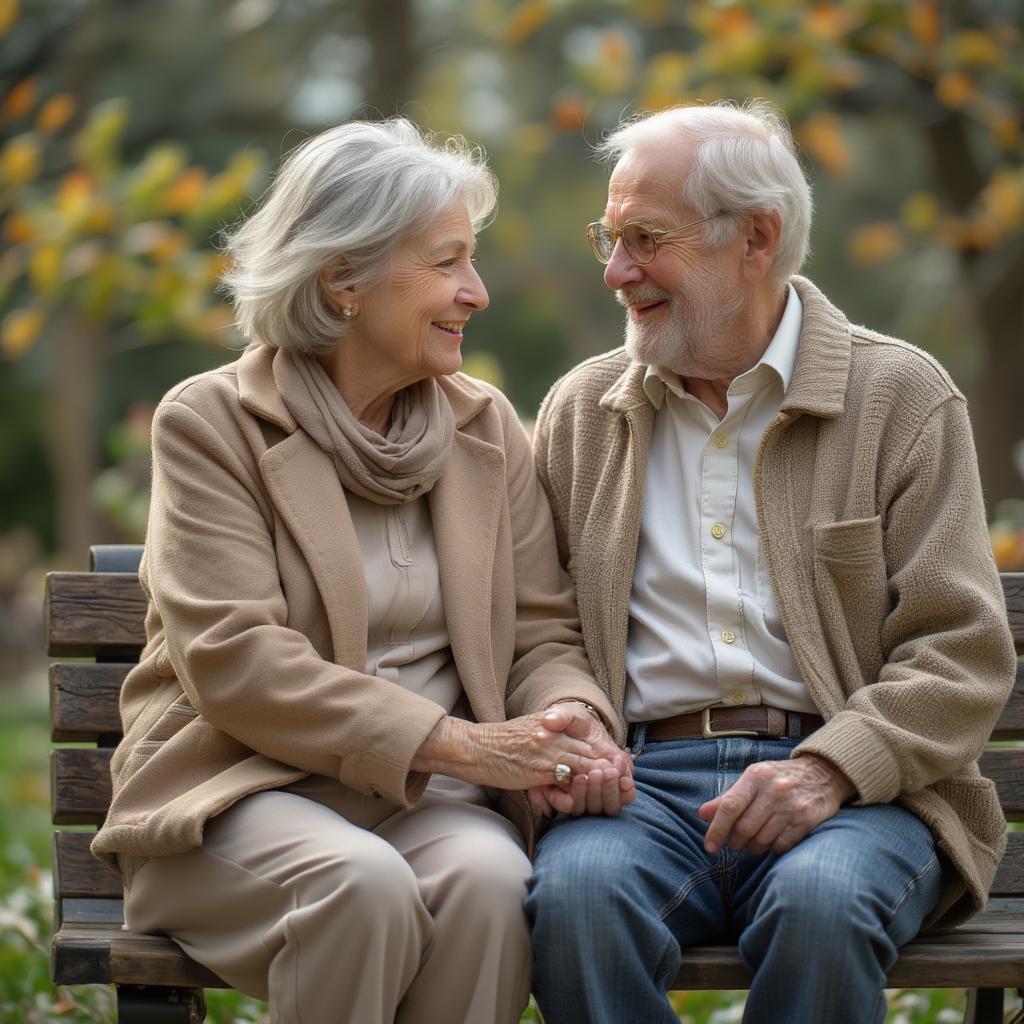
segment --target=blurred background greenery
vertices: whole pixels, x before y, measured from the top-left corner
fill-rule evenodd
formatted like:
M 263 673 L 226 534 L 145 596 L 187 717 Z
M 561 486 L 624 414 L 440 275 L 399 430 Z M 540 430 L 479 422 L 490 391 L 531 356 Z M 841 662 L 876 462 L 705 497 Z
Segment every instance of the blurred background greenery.
M 938 355 L 971 401 L 996 557 L 1003 569 L 1024 568 L 1024 406 L 1019 395 L 1024 377 L 1024 0 L 757 0 L 465 0 L 0 0 L 0 762 L 0 1016 L 6 1021 L 105 1020 L 104 994 L 52 993 L 45 980 L 47 835 L 45 702 L 40 607 L 42 574 L 48 567 L 83 568 L 89 543 L 142 540 L 146 519 L 149 421 L 158 397 L 176 380 L 234 357 L 233 317 L 214 287 L 222 262 L 217 236 L 264 190 L 283 152 L 311 133 L 349 118 L 404 114 L 431 130 L 462 133 L 485 147 L 502 184 L 498 215 L 481 237 L 479 266 L 492 298 L 465 341 L 466 370 L 502 384 L 528 421 L 551 382 L 575 361 L 618 345 L 622 324 L 581 231 L 604 207 L 605 171 L 591 160 L 591 146 L 626 112 L 723 97 L 767 96 L 790 115 L 816 193 L 814 253 L 806 271 L 853 320 L 904 338 Z M 963 993 L 894 994 L 891 1020 L 953 1020 Z M 740 996 L 679 996 L 682 1020 L 738 1020 Z M 260 1008 L 229 1000 L 210 1019 L 258 1019 Z

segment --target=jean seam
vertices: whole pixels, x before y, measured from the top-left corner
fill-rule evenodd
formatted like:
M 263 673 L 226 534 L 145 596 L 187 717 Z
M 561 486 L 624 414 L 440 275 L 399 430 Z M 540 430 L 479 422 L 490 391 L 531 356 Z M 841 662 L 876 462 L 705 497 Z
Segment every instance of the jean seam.
M 691 877 L 675 894 L 662 909 L 659 913 L 659 920 L 664 921 L 679 907 L 699 883 L 713 879 L 714 873 L 714 867 L 702 871 Z
M 890 915 L 890 922 L 915 887 L 925 875 L 931 871 L 933 867 L 938 864 L 938 857 L 934 852 L 931 858 L 909 881 L 893 906 Z

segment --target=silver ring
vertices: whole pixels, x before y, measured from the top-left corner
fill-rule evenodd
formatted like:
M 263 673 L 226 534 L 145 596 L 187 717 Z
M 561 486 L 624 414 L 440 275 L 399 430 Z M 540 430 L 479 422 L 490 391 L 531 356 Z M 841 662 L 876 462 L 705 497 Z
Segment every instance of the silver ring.
M 564 763 L 556 763 L 553 770 L 555 781 L 560 784 L 567 782 L 572 778 L 572 770 L 570 766 Z

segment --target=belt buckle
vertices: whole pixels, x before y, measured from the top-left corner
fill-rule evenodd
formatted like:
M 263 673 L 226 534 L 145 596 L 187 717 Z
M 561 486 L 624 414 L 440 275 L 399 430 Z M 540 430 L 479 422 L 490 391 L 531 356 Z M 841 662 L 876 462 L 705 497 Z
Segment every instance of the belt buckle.
M 755 730 L 714 730 L 711 725 L 710 715 L 712 708 L 707 706 L 702 712 L 702 718 L 701 725 L 703 738 L 707 739 L 716 738 L 738 736 L 757 737 L 762 735 Z

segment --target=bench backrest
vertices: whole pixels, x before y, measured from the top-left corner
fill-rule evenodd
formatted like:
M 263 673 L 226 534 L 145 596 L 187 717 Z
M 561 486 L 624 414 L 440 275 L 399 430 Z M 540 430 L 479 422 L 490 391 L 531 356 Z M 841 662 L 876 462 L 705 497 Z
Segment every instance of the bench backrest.
M 136 575 L 141 546 L 94 547 L 92 554 L 94 573 L 49 573 L 46 590 L 46 625 L 50 657 L 95 659 L 91 661 L 55 662 L 50 669 L 51 738 L 56 744 L 89 743 L 93 746 L 57 746 L 51 758 L 52 819 L 55 825 L 100 825 L 106 813 L 111 793 L 108 761 L 121 733 L 117 701 L 122 681 L 136 659 L 144 640 L 145 598 Z M 122 888 L 120 878 L 88 853 L 91 831 L 56 830 L 54 836 L 54 883 L 59 921 L 73 920 L 76 913 L 86 911 L 94 917 L 108 900 L 111 921 L 120 919 Z M 1004 811 L 1009 821 L 1024 821 L 1024 749 L 998 745 L 1006 741 L 1024 739 L 1024 667 L 1019 662 L 1014 690 L 999 720 L 981 760 L 982 771 L 996 782 Z M 992 897 L 1024 896 L 1024 833 L 1011 832 L 1009 846 L 992 890 Z M 1018 653 L 1024 652 L 1024 573 L 1002 574 L 1010 624 Z

